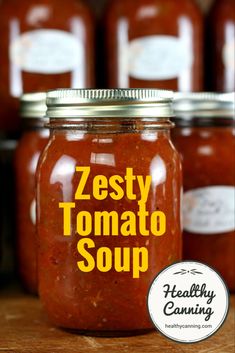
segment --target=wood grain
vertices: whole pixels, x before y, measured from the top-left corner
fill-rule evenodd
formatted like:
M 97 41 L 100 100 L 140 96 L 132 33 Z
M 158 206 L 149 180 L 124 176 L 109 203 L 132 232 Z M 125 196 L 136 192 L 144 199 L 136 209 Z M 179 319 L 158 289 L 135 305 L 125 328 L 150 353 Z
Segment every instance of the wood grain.
M 234 335 L 235 297 L 231 297 L 231 305 L 228 317 L 224 325 L 214 336 L 207 340 L 197 344 L 185 345 L 175 343 L 165 338 L 155 331 L 141 336 L 118 338 L 98 338 L 69 333 L 54 327 L 50 324 L 42 310 L 39 300 L 36 298 L 19 294 L 5 295 L 0 296 L 0 353 L 103 353 L 234 353 L 235 349 L 234 340 Z

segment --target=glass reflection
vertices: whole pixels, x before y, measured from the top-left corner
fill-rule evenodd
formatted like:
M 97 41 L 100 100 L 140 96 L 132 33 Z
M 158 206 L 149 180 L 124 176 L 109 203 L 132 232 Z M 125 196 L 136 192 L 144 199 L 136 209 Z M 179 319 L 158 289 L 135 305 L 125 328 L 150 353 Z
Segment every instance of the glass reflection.
M 191 20 L 188 19 L 190 18 L 185 17 L 181 17 L 179 20 L 179 36 L 182 42 L 186 47 L 189 54 L 189 58 L 187 67 L 181 73 L 179 79 L 179 91 L 187 92 L 192 91 L 193 87 L 192 86 L 193 82 L 192 81 L 192 76 L 193 54 L 193 26 Z
M 33 5 L 35 6 L 31 7 L 26 15 L 26 20 L 28 24 L 28 25 L 38 27 L 36 26 L 41 26 L 44 21 L 48 21 L 50 18 L 52 14 L 52 9 L 47 5 L 48 6 L 40 5 Z
M 73 158 L 69 156 L 65 155 L 63 155 L 56 163 L 52 171 L 50 179 L 50 184 L 54 184 L 58 183 L 62 184 L 61 186 L 61 190 L 63 193 L 63 201 L 65 202 L 69 202 L 73 199 L 72 188 L 72 179 L 73 179 L 76 166 L 76 160 Z
M 114 167 L 116 165 L 115 161 L 115 157 L 114 154 L 104 153 L 91 153 L 91 157 L 90 161 L 92 164 L 96 164 L 110 166 Z
M 153 17 L 157 16 L 159 13 L 159 8 L 158 10 L 157 6 L 149 5 L 144 6 L 140 7 L 138 11 L 137 12 L 137 19 L 140 20 Z
M 30 173 L 34 174 L 36 170 L 38 162 L 40 156 L 40 152 L 36 152 L 38 153 L 35 153 L 32 159 L 30 164 L 29 165 L 29 169 Z
M 213 149 L 210 145 L 206 145 L 204 146 L 200 146 L 198 149 L 198 153 L 202 155 L 209 156 L 213 154 Z
M 151 163 L 150 167 L 150 171 L 152 178 L 152 185 L 153 189 L 157 188 L 155 187 L 166 182 L 167 173 L 166 169 L 166 165 L 164 161 L 161 157 L 157 155 L 158 156 L 154 157 Z

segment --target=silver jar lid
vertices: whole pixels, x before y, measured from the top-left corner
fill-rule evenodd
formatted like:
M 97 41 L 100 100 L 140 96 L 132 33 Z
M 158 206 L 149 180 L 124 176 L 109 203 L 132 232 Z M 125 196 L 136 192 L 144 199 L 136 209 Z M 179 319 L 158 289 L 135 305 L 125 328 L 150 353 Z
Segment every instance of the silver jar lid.
M 44 92 L 39 92 L 37 93 L 26 93 L 21 96 L 20 103 L 20 113 L 21 117 L 26 118 L 36 118 L 40 119 L 44 117 L 45 117 L 47 108 L 46 103 L 46 93 Z
M 89 117 L 100 118 L 114 118 L 118 117 L 123 118 L 137 117 L 148 118 L 168 118 L 173 116 L 172 104 L 173 92 L 169 91 L 150 89 L 62 89 L 58 90 L 47 92 L 47 116 L 50 118 L 74 118 L 72 119 Z
M 200 93 L 175 93 L 174 98 L 173 105 L 174 113 L 177 118 L 186 119 L 190 120 L 192 118 L 235 118 L 235 92 L 227 93 L 216 93 L 202 92 Z

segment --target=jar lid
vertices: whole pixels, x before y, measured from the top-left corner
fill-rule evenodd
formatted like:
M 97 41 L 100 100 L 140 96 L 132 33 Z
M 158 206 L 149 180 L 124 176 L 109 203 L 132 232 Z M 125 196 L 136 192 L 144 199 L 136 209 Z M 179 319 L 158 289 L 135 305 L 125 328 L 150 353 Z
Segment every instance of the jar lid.
M 45 117 L 47 108 L 46 103 L 46 93 L 44 92 L 39 92 L 37 93 L 26 93 L 21 96 L 20 101 L 20 113 L 21 117 L 26 118 L 36 118 L 40 119 L 44 117 Z
M 189 120 L 192 118 L 235 118 L 235 92 L 227 93 L 218 93 L 203 92 L 199 93 L 176 93 L 174 97 L 173 106 L 175 116 L 178 118 Z
M 82 118 L 90 117 L 113 118 L 117 117 L 124 118 L 136 117 L 151 118 L 164 118 L 173 116 L 172 104 L 173 92 L 153 89 L 59 89 L 61 90 L 49 91 L 47 94 L 47 116 L 50 118 Z

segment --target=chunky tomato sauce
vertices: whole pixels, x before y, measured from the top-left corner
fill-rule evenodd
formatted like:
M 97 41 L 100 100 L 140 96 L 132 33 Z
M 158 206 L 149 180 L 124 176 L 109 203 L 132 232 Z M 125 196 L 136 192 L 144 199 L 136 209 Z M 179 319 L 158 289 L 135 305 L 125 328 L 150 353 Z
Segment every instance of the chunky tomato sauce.
M 18 107 L 18 98 L 22 93 L 44 91 L 58 87 L 86 88 L 94 86 L 93 20 L 85 2 L 77 0 L 44 0 L 39 2 L 32 0 L 3 0 L 0 5 L 0 103 L 0 112 L 1 118 L 0 129 L 16 131 L 19 123 L 17 111 Z
M 194 1 L 187 0 L 114 0 L 109 3 L 106 15 L 106 42 L 108 61 L 108 82 L 110 87 L 145 87 L 160 88 L 184 91 L 200 91 L 203 87 L 203 19 L 199 9 Z
M 42 128 L 38 128 L 26 131 L 25 131 L 19 142 L 16 152 L 15 157 L 16 185 L 17 203 L 16 202 L 17 218 L 17 250 L 19 271 L 23 285 L 29 291 L 36 294 L 38 290 L 37 275 L 37 266 L 36 261 L 37 257 L 36 244 L 36 189 L 35 177 L 36 169 L 39 157 L 48 140 L 50 130 Z
M 213 5 L 207 20 L 207 44 L 206 42 L 207 64 L 206 70 L 207 76 L 207 85 L 209 90 L 221 92 L 230 92 L 235 91 L 235 64 L 234 60 L 235 44 L 235 2 L 232 0 L 216 0 Z
M 226 220 L 230 210 L 227 203 L 231 198 L 234 205 L 234 189 L 231 188 L 228 195 L 222 192 L 228 188 L 235 186 L 235 175 L 234 170 L 235 160 L 234 156 L 235 144 L 234 128 L 230 126 L 204 127 L 189 127 L 177 127 L 173 132 L 173 140 L 175 145 L 182 155 L 183 160 L 184 180 L 184 190 L 186 194 L 190 191 L 202 188 L 202 198 L 205 188 L 217 187 L 221 190 L 219 196 L 209 202 L 206 209 L 202 204 L 201 212 L 207 212 L 207 218 L 212 220 L 211 225 L 205 222 L 205 232 L 198 231 L 190 232 L 184 229 L 184 258 L 201 261 L 215 268 L 223 277 L 231 290 L 235 290 L 235 271 L 234 267 L 235 255 L 235 239 L 234 222 L 231 231 L 217 231 L 216 226 L 212 232 L 210 228 L 214 224 L 220 225 Z M 221 215 L 220 210 L 225 207 L 225 212 L 222 217 L 218 219 Z M 204 203 L 209 200 L 204 199 Z M 210 189 L 214 192 L 216 189 Z M 232 216 L 234 220 L 234 212 Z
M 156 274 L 165 267 L 181 258 L 180 200 L 181 184 L 181 170 L 179 158 L 169 139 L 169 132 L 152 130 L 135 131 L 134 124 L 120 132 L 81 132 L 77 130 L 53 129 L 49 143 L 40 161 L 38 172 L 38 221 L 39 251 L 39 272 L 40 294 L 44 306 L 52 322 L 61 327 L 81 330 L 104 331 L 134 331 L 152 328 L 146 306 L 146 299 L 150 285 Z M 135 175 L 152 176 L 152 185 L 146 205 L 147 213 L 159 210 L 165 213 L 167 222 L 165 235 L 155 236 L 149 231 L 149 235 L 141 236 L 137 230 L 136 236 L 109 235 L 95 236 L 92 232 L 89 238 L 95 241 L 95 248 L 86 249 L 96 262 L 97 248 L 108 246 L 112 252 L 112 268 L 107 272 L 100 272 L 96 266 L 93 271 L 85 273 L 78 269 L 78 262 L 84 260 L 77 248 L 78 241 L 86 237 L 79 236 L 76 231 L 77 222 L 76 217 L 79 212 L 84 210 L 93 213 L 97 211 L 116 211 L 120 217 L 124 211 L 130 210 L 137 215 L 139 205 L 135 200 L 131 201 L 125 196 L 117 202 L 109 197 L 102 201 L 94 199 L 78 201 L 71 213 L 71 226 L 67 231 L 72 234 L 63 238 L 63 211 L 58 205 L 62 202 L 73 202 L 78 186 L 79 177 L 74 168 L 86 166 L 90 168 L 90 173 L 84 188 L 84 194 L 92 194 L 93 180 L 97 175 L 104 175 L 108 180 L 114 175 L 118 175 L 124 179 L 127 167 L 132 168 Z M 147 247 L 149 254 L 149 265 L 148 270 L 140 274 L 139 278 L 133 278 L 133 251 L 134 247 Z M 115 262 L 115 247 L 129 247 L 131 251 L 130 260 L 130 272 L 117 272 L 114 266 Z M 135 180 L 132 192 L 138 196 L 138 188 Z M 148 217 L 145 226 L 150 230 L 150 222 Z M 88 257 L 84 264 L 92 260 Z M 107 191 L 113 191 L 110 185 Z M 140 225 L 137 220 L 137 229 Z

